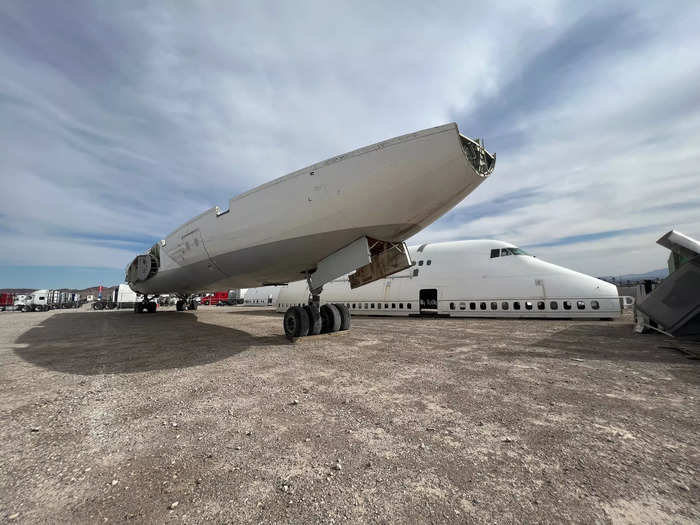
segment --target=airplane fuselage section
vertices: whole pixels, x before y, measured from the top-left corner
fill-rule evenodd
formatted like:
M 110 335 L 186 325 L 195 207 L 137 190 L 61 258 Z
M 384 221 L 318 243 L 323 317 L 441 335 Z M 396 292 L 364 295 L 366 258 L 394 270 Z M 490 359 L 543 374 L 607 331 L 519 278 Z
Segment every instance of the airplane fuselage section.
M 177 292 L 182 294 L 217 289 L 254 287 L 270 283 L 285 283 L 301 279 L 323 259 L 363 236 L 389 242 L 400 242 L 424 228 L 468 195 L 491 173 L 495 160 L 477 143 L 460 135 L 455 124 L 448 124 L 389 140 L 327 160 L 270 182 L 230 200 L 228 210 L 210 209 L 181 226 L 157 245 L 157 273 L 144 280 L 129 281 L 133 289 L 146 294 Z

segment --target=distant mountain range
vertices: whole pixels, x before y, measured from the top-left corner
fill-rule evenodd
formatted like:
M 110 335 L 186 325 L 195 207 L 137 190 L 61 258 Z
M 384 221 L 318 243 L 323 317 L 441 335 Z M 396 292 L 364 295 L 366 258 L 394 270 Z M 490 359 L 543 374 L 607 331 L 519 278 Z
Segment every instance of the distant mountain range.
M 661 269 L 654 270 L 641 274 L 628 274 L 616 276 L 604 276 L 599 278 L 608 281 L 612 281 L 613 279 L 617 282 L 624 281 L 639 281 L 649 279 L 653 280 L 666 278 L 668 275 L 668 268 L 663 268 Z

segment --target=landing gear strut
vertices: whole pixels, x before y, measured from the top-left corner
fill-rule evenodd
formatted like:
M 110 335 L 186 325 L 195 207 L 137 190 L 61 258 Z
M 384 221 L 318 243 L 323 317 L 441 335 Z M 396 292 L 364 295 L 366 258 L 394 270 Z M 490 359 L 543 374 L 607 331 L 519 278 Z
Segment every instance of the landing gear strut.
M 302 307 L 298 306 L 290 307 L 286 312 L 284 318 L 284 328 L 286 337 L 291 340 L 300 337 L 304 337 L 308 335 L 317 335 L 321 333 L 328 333 L 350 329 L 351 319 L 349 309 L 342 303 L 320 305 L 320 297 L 321 289 L 316 289 L 311 292 L 308 304 Z

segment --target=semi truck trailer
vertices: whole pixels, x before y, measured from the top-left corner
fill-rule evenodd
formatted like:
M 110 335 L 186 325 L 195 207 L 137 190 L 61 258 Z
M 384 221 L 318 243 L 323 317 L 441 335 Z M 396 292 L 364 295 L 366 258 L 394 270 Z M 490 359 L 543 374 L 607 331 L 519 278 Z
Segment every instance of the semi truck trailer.
M 136 303 L 140 302 L 139 294 L 133 291 L 128 284 L 124 283 L 113 290 L 108 299 L 99 299 L 91 304 L 94 310 L 98 310 L 109 309 L 107 310 L 117 309 L 134 308 Z

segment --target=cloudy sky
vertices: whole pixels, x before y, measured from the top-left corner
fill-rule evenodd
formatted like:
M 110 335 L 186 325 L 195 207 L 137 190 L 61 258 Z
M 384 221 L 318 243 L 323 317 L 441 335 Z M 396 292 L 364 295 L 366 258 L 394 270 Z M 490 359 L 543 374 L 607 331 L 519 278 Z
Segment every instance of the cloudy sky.
M 132 257 L 191 217 L 261 183 L 330 156 L 411 131 L 456 120 L 463 134 L 482 137 L 499 158 L 493 176 L 451 212 L 413 239 L 417 242 L 492 237 L 512 242 L 547 260 L 596 275 L 644 272 L 665 266 L 667 252 L 653 242 L 672 227 L 700 238 L 700 2 L 684 2 L 501 2 L 405 2 L 372 4 L 329 2 L 250 2 L 248 7 L 228 2 L 17 2 L 0 2 L 0 287 L 82 286 L 118 282 Z

